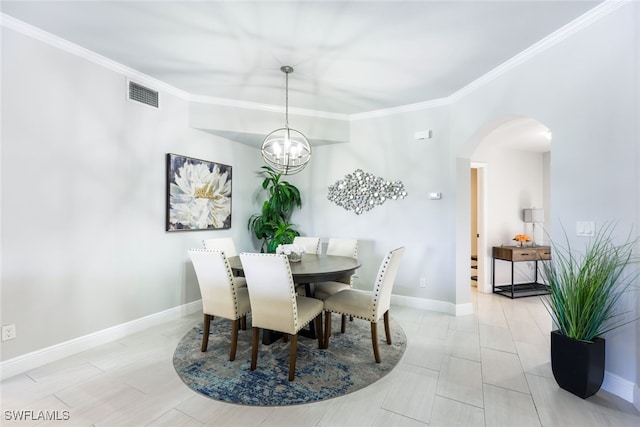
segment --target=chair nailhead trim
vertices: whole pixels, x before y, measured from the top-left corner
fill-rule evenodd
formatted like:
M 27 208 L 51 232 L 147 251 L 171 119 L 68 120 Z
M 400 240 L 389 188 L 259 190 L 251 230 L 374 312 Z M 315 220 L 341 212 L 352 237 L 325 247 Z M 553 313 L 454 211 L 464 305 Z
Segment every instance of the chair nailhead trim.
M 214 253 L 218 253 L 222 255 L 227 273 L 227 278 L 229 281 L 232 295 L 234 303 L 234 308 L 236 319 L 242 317 L 250 312 L 250 310 L 245 313 L 239 313 L 239 304 L 237 294 L 237 290 L 236 285 L 233 279 L 233 274 L 227 259 L 223 251 L 219 250 L 203 249 L 194 249 L 189 250 L 195 252 Z

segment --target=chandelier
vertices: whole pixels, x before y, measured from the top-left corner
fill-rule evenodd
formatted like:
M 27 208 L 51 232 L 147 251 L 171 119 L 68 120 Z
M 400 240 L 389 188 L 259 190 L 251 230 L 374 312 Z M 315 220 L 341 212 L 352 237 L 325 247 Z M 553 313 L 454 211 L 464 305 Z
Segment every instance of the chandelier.
M 288 118 L 288 75 L 295 70 L 289 66 L 283 66 L 279 69 L 285 73 L 286 78 L 285 105 L 285 127 L 277 129 L 268 134 L 262 144 L 261 150 L 262 156 L 266 163 L 275 170 L 285 175 L 295 174 L 301 171 L 307 164 L 311 157 L 311 147 L 307 138 L 300 132 L 289 127 Z

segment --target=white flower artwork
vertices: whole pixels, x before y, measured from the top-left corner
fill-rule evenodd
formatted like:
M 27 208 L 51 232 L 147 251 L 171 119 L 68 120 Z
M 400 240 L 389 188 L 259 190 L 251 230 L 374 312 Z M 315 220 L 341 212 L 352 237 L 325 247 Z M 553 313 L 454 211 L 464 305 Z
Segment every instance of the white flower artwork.
M 167 157 L 168 190 L 167 199 L 167 231 L 226 229 L 231 227 L 232 166 L 191 158 L 169 153 Z

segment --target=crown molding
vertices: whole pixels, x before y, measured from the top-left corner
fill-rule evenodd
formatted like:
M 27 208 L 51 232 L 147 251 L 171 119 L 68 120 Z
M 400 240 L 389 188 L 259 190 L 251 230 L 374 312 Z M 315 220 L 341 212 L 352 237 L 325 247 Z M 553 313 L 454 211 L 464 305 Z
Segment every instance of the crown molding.
M 401 113 L 405 113 L 422 110 L 449 105 L 452 102 L 447 98 L 441 98 L 432 100 L 411 104 L 388 108 L 387 109 L 375 110 L 367 112 L 350 114 L 348 119 L 351 121 L 363 120 L 388 116 Z
M 353 121 L 370 119 L 450 105 L 515 68 L 521 64 L 563 41 L 607 15 L 632 2 L 634 0 L 607 0 L 576 19 L 518 54 L 447 97 L 433 100 L 383 109 L 351 114 L 320 111 L 300 108 L 289 108 L 289 112 L 296 115 L 348 121 Z M 75 44 L 0 12 L 0 25 L 13 30 L 90 61 L 156 89 L 169 93 L 185 100 L 215 105 L 284 113 L 284 108 L 281 106 L 191 94 Z
M 451 104 L 510 71 L 516 67 L 568 38 L 632 1 L 633 0 L 605 0 L 605 1 L 574 20 L 513 57 L 464 87 L 455 92 L 447 98 Z
M 207 104 L 258 110 L 285 114 L 285 110 L 284 106 L 265 104 L 255 102 L 238 100 L 200 95 L 190 95 L 189 100 L 193 102 L 197 102 Z M 349 121 L 350 114 L 328 112 L 301 108 L 289 107 L 289 114 L 301 116 L 307 116 L 319 118 Z
M 161 90 L 168 93 L 183 99 L 188 99 L 189 93 L 149 76 L 94 52 L 88 49 L 82 47 L 8 15 L 1 13 L 0 16 L 0 25 L 71 54 L 87 60 L 117 73 L 122 74 L 130 79 L 160 91 Z
M 563 41 L 606 16 L 634 0 L 605 0 L 605 1 L 541 40 L 467 85 L 445 98 L 385 109 L 353 114 L 350 115 L 350 121 L 382 117 L 385 116 L 441 106 L 451 105 L 462 98 L 510 71 L 521 64 Z
M 122 74 L 130 79 L 160 91 L 168 93 L 188 101 L 198 102 L 216 105 L 285 113 L 284 107 L 280 106 L 244 101 L 198 95 L 194 95 L 138 71 L 45 31 L 8 15 L 0 12 L 0 25 L 64 51 L 87 60 L 117 73 Z M 289 108 L 289 113 L 295 115 L 349 121 L 349 114 L 327 112 L 300 108 Z

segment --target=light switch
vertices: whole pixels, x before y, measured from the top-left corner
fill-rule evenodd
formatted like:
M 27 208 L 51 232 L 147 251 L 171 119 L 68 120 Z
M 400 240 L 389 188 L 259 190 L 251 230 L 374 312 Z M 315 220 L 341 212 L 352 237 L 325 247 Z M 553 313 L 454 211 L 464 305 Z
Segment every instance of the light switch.
M 427 130 L 423 131 L 419 131 L 414 133 L 414 139 L 417 140 L 427 140 L 432 138 L 432 130 Z
M 590 237 L 595 235 L 595 223 L 592 221 L 578 221 L 576 224 L 576 232 L 577 236 L 581 236 Z

